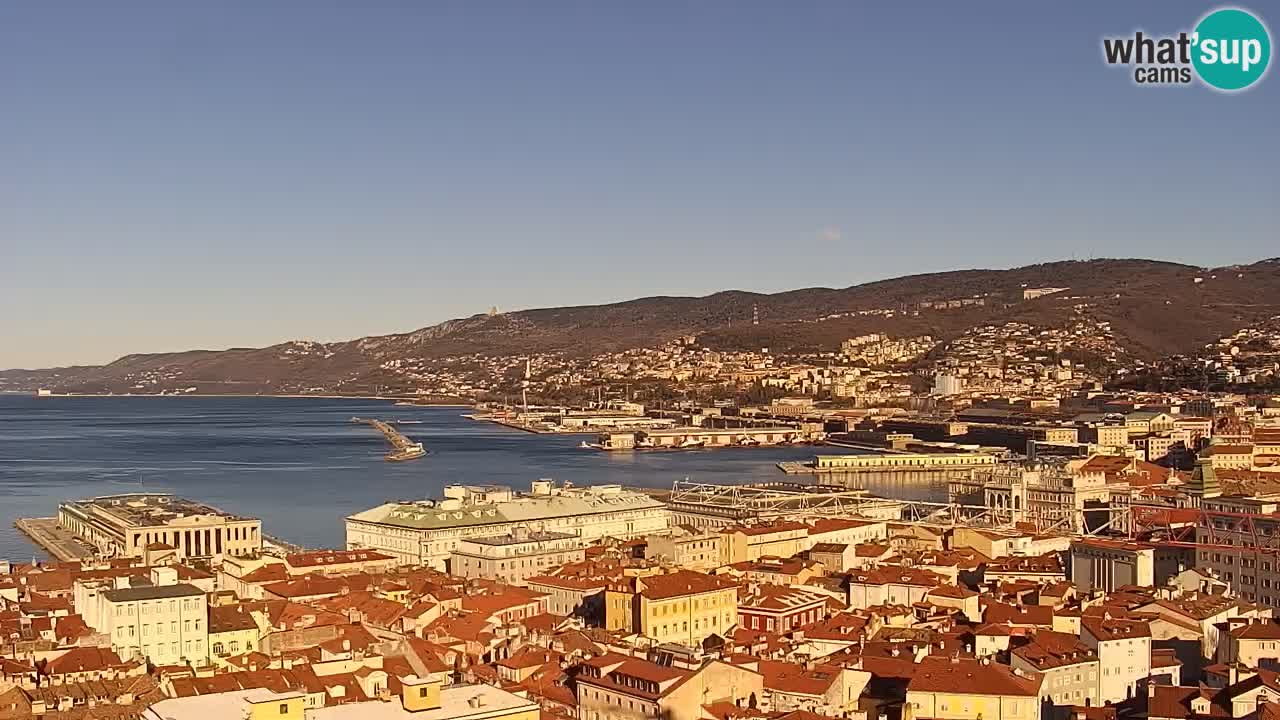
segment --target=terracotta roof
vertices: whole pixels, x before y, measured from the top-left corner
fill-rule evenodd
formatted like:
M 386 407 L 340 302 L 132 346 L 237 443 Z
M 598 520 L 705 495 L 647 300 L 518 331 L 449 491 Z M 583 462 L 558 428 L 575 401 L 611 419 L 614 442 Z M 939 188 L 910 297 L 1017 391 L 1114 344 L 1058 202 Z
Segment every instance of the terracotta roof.
M 295 579 L 266 585 L 262 588 L 273 595 L 283 598 L 303 598 L 330 595 L 338 595 L 346 585 L 337 579 L 316 575 L 305 575 Z
M 1230 634 L 1233 638 L 1255 640 L 1280 640 L 1280 623 L 1270 620 L 1259 622 L 1250 622 L 1231 629 Z
M 1150 625 L 1146 621 L 1112 618 L 1104 618 L 1087 616 L 1081 618 L 1081 626 L 1100 641 L 1105 641 L 1146 637 L 1151 637 Z
M 1098 662 L 1098 655 L 1075 635 L 1047 630 L 1036 631 L 1030 643 L 1013 649 L 1012 653 L 1030 664 L 1038 670 L 1044 670 L 1087 662 Z
M 231 606 L 211 606 L 208 610 L 208 629 L 210 633 L 217 633 L 259 629 L 253 618 L 242 606 L 233 605 Z
M 1028 605 L 1013 605 L 990 600 L 983 596 L 981 601 L 984 606 L 983 615 L 983 621 L 987 623 L 1004 623 L 1012 625 L 1033 625 L 1051 627 L 1053 622 L 1054 609 L 1048 606 Z
M 810 670 L 797 663 L 768 660 L 759 660 L 758 665 L 758 672 L 763 676 L 765 689 L 780 693 L 819 696 L 824 695 L 841 675 L 841 667 L 833 665 L 815 665 Z
M 72 673 L 85 672 L 103 671 L 111 667 L 121 665 L 122 661 L 116 653 L 108 649 L 95 647 L 76 647 L 49 661 L 44 672 L 49 675 L 59 675 Z
M 1148 717 L 1185 719 L 1189 720 L 1214 717 L 1231 718 L 1233 715 L 1229 700 L 1221 690 L 1204 687 L 1189 687 L 1154 685 L 1149 692 L 1147 703 L 1147 713 Z M 1193 711 L 1192 706 L 1194 700 L 1206 700 L 1208 705 L 1208 713 L 1198 713 Z
M 853 572 L 850 577 L 850 583 L 873 585 L 901 584 L 906 585 L 933 587 L 949 584 L 946 578 L 934 572 L 913 567 L 887 565 L 872 569 Z
M 1224 445 L 1212 445 L 1200 452 L 1200 456 L 1205 457 L 1210 457 L 1218 455 L 1250 455 L 1253 451 L 1253 445 Z
M 961 658 L 931 657 L 923 658 L 908 686 L 908 692 L 959 693 L 1016 697 L 1038 697 L 1044 677 L 1040 673 L 1018 674 L 1006 666 L 983 660 Z
M 673 573 L 645 577 L 638 580 L 644 588 L 639 593 L 650 600 L 660 600 L 711 592 L 738 587 L 738 582 L 725 577 L 715 576 L 687 570 L 680 570 Z
M 393 556 L 370 550 L 324 550 L 312 552 L 290 554 L 285 557 L 289 565 L 295 567 L 321 567 L 346 564 L 368 562 L 383 562 L 395 560 Z

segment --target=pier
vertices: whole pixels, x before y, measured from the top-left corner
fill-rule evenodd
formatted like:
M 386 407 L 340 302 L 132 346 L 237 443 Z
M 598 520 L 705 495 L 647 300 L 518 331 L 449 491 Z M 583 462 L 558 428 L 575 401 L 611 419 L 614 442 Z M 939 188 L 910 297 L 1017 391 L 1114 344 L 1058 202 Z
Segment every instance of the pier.
M 56 518 L 23 518 L 16 521 L 15 526 L 36 544 L 60 562 L 71 562 L 95 558 L 95 550 L 77 538 L 75 534 L 60 527 Z
M 400 461 L 418 458 L 426 454 L 422 443 L 413 441 L 398 431 L 390 424 L 382 420 L 353 417 L 351 422 L 366 424 L 380 431 L 393 449 L 384 456 L 387 461 Z

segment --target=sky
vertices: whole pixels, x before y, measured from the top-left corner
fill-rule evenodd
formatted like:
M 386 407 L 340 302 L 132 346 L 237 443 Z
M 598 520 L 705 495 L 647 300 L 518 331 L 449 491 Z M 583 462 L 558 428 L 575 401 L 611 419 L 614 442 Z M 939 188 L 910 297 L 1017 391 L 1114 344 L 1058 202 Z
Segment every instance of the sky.
M 0 3 L 0 368 L 102 363 L 127 353 L 265 345 L 292 339 L 334 340 L 405 331 L 483 311 L 608 302 L 652 295 L 702 295 L 726 289 L 775 291 L 813 286 L 839 287 L 912 273 L 1096 257 L 1146 257 L 1218 266 L 1280 255 L 1279 78 L 1273 69 L 1253 90 L 1227 95 L 1201 87 L 1141 87 L 1102 60 L 1102 36 L 1186 31 L 1213 3 L 608 1 L 570 2 L 252 0 L 199 3 L 85 2 Z

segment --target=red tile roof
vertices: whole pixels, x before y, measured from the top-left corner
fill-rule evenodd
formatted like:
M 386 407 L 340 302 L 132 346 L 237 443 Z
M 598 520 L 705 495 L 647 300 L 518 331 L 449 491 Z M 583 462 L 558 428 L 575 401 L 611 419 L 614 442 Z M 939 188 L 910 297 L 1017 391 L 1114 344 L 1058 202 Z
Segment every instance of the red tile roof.
M 943 658 L 930 656 L 923 659 L 908 685 L 908 692 L 959 693 L 1030 698 L 1038 697 L 1043 680 L 1040 673 L 1018 674 L 1002 664 L 981 660 L 961 658 Z

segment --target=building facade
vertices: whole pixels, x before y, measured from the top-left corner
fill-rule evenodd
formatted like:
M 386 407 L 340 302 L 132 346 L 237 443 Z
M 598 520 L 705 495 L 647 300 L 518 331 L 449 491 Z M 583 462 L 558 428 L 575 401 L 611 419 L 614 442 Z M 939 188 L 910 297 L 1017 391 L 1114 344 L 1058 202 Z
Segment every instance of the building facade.
M 100 497 L 60 504 L 58 514 L 58 525 L 97 548 L 99 553 L 108 557 L 143 557 L 149 546 L 168 546 L 177 550 L 179 558 L 211 558 L 219 556 L 243 556 L 259 554 L 262 549 L 261 520 L 233 515 L 209 506 L 165 494 L 132 494 Z
M 664 503 L 614 484 L 581 488 L 557 487 L 549 480 L 534 481 L 531 493 L 517 493 L 504 486 L 446 486 L 443 499 L 388 503 L 346 518 L 346 543 L 348 549 L 369 548 L 395 556 L 403 564 L 427 565 L 443 571 L 453 551 L 465 540 L 508 535 L 522 527 L 531 532 L 556 532 L 578 535 L 585 544 L 604 537 L 628 539 L 666 532 L 669 525 L 669 513 Z
M 449 573 L 464 578 L 478 578 L 503 581 L 515 585 L 524 585 L 528 578 L 543 574 L 551 568 L 582 561 L 585 556 L 582 538 L 575 534 L 556 532 L 528 532 L 519 527 L 511 534 L 461 540 L 450 555 Z
M 208 626 L 208 609 L 205 592 L 193 585 L 178 583 L 176 573 L 172 568 L 153 568 L 148 579 L 121 577 L 111 582 L 103 581 L 76 582 L 74 590 L 75 609 L 89 626 L 110 637 L 112 649 L 123 659 L 146 658 L 155 665 L 206 664 L 209 653 Z

